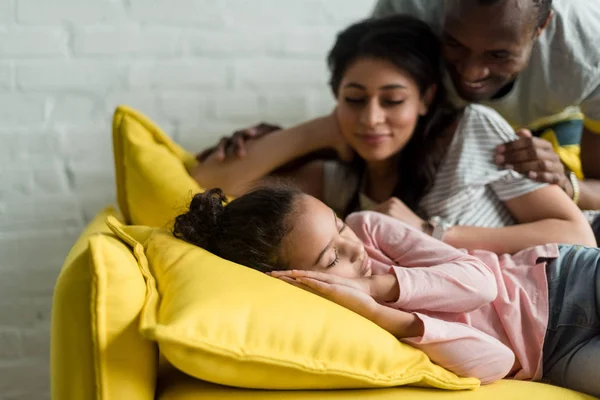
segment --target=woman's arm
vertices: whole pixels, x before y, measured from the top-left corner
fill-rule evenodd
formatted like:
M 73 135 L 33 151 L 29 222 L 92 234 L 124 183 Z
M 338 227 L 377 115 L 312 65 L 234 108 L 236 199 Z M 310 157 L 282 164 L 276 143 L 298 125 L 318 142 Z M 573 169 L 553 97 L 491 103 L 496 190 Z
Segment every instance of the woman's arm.
M 217 155 L 213 154 L 194 168 L 192 175 L 202 187 L 220 187 L 229 195 L 238 196 L 247 191 L 251 186 L 277 168 L 292 160 L 317 150 L 327 148 L 335 148 L 338 140 L 337 125 L 334 114 L 309 121 L 288 129 L 284 129 L 265 136 L 248 143 L 245 157 L 239 158 L 218 159 Z M 315 170 L 315 163 L 311 167 L 301 168 L 297 178 L 301 187 L 304 183 L 310 184 L 310 172 Z
M 379 213 L 366 211 L 352 214 L 345 221 L 365 245 L 370 256 L 377 258 L 373 252 L 379 252 L 400 267 L 392 267 L 397 283 L 397 298 L 388 303 L 394 307 L 404 309 L 449 312 L 466 312 L 474 310 L 494 300 L 497 295 L 497 282 L 491 270 L 479 259 L 433 238 L 426 234 L 413 228 L 394 218 Z M 378 298 L 389 300 L 388 293 L 395 288 L 385 276 L 373 278 L 378 287 L 373 290 Z
M 519 197 L 509 200 L 504 203 L 519 224 L 501 228 L 489 228 L 466 226 L 454 226 L 445 233 L 444 242 L 458 248 L 490 250 L 498 254 L 508 253 L 512 254 L 529 247 L 549 243 L 578 244 L 596 247 L 596 242 L 591 227 L 581 212 L 564 192 L 558 186 L 550 185 L 539 189 Z

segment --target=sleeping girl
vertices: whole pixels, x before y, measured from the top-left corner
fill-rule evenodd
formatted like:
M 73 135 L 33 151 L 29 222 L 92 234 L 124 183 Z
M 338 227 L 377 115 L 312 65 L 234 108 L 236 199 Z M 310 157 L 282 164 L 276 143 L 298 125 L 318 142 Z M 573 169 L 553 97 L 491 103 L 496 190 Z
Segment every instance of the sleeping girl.
M 257 188 L 227 203 L 222 191 L 214 189 L 195 195 L 187 212 L 177 217 L 174 226 L 175 236 L 229 260 L 266 273 L 271 276 L 322 296 L 367 318 L 402 341 L 425 352 L 432 361 L 461 376 L 477 377 L 485 384 L 500 379 L 541 380 L 600 397 L 600 277 L 599 273 L 600 249 L 581 246 L 548 244 L 526 249 L 512 256 L 477 250 L 469 252 L 452 247 L 391 217 L 371 211 L 353 213 L 343 221 L 321 201 L 292 187 L 274 185 Z

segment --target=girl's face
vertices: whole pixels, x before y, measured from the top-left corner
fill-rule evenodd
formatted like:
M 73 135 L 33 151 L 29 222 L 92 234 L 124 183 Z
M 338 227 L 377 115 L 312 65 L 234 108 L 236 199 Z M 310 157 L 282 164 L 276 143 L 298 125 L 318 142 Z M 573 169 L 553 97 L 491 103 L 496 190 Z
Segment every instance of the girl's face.
M 402 150 L 413 134 L 419 117 L 427 114 L 427 106 L 415 81 L 407 74 L 388 61 L 370 58 L 362 58 L 355 61 L 346 71 L 341 82 L 337 96 L 338 118 L 342 134 L 351 147 L 366 161 L 374 162 L 387 160 Z M 429 92 L 425 97 L 431 97 Z
M 316 271 L 323 272 L 346 278 L 357 278 L 371 275 L 371 269 L 370 260 L 361 241 L 336 215 L 333 210 L 317 199 L 308 195 L 300 195 L 298 207 L 299 211 L 292 222 L 293 230 L 285 237 L 282 249 L 286 260 L 291 269 Z

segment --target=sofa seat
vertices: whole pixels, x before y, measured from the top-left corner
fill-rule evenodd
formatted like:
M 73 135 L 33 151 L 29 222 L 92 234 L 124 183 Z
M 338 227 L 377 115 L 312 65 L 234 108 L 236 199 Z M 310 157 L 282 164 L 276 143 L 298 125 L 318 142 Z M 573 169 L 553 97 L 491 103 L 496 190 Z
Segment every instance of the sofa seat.
M 386 389 L 314 391 L 270 391 L 242 389 L 227 387 L 201 381 L 174 370 L 161 373 L 159 387 L 157 391 L 157 400 L 348 400 L 352 399 L 369 400 L 396 400 L 400 399 L 421 400 L 504 400 L 574 400 L 593 399 L 593 397 L 562 388 L 540 383 L 509 380 L 504 380 L 469 391 L 450 391 L 410 387 L 401 387 Z

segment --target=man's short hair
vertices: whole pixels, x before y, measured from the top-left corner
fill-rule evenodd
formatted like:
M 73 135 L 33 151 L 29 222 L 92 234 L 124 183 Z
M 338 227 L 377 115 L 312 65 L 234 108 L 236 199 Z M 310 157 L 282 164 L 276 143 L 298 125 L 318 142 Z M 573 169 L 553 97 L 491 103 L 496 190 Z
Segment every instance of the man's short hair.
M 541 26 L 546 20 L 551 12 L 552 4 L 552 0 L 532 0 L 533 4 L 538 10 L 538 15 L 536 21 L 537 27 Z M 479 4 L 484 5 L 492 5 L 506 0 L 477 0 Z

